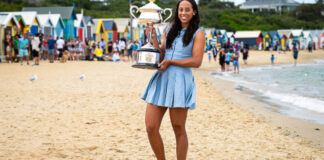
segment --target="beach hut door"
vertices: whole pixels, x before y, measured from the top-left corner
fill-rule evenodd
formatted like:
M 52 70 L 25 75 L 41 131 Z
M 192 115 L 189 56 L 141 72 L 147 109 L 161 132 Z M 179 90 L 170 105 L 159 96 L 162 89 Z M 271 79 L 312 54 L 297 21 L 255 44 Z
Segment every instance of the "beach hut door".
M 47 36 L 51 35 L 51 31 L 52 31 L 51 27 L 44 27 L 44 35 Z

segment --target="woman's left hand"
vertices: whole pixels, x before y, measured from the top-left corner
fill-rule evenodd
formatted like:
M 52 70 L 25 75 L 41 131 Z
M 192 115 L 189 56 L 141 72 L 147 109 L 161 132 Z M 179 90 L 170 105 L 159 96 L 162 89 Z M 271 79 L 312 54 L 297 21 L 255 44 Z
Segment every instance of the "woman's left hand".
M 166 70 L 170 64 L 170 61 L 168 60 L 164 60 L 159 64 L 159 68 L 157 68 L 157 70 L 162 71 Z

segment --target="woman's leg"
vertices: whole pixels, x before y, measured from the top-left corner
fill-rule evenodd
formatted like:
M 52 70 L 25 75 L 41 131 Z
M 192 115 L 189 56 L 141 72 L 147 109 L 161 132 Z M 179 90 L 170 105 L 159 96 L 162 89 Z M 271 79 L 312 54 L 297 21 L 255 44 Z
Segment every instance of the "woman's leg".
M 186 122 L 188 109 L 180 108 L 174 108 L 170 109 L 170 117 L 172 125 L 176 138 L 176 144 L 177 160 L 185 160 L 187 155 L 188 147 L 188 140 L 186 132 L 185 125 Z
M 165 160 L 165 156 L 163 142 L 161 137 L 159 133 L 159 129 L 161 124 L 162 119 L 167 109 L 166 107 L 159 107 L 155 105 L 151 104 L 150 105 L 148 102 L 146 111 L 145 120 L 146 128 L 148 136 L 152 149 L 154 152 L 158 160 Z

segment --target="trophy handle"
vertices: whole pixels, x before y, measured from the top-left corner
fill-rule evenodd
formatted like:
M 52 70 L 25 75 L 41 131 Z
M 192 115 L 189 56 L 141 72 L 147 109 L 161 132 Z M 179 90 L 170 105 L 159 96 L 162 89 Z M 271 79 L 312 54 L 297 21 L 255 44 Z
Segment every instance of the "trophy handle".
M 170 15 L 162 22 L 164 23 L 170 19 L 172 15 L 172 9 L 171 8 L 167 8 L 163 10 L 163 14 L 165 15 L 167 10 L 168 11 L 170 12 Z
M 133 18 L 137 19 L 137 17 L 133 14 L 132 10 L 135 9 L 136 9 L 135 13 L 138 13 L 139 9 L 137 6 L 132 5 L 130 8 L 130 13 Z

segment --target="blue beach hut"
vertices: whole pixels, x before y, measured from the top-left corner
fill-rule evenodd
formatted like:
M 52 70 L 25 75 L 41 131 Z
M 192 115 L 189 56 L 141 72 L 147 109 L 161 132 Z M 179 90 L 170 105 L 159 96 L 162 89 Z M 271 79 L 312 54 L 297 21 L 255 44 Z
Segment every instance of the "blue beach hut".
M 74 6 L 70 6 L 72 7 L 25 7 L 21 10 L 26 11 L 35 11 L 39 14 L 48 14 L 49 12 L 55 14 L 60 14 L 63 20 L 64 24 L 64 32 L 63 32 L 65 39 L 71 38 L 75 38 L 75 31 L 74 22 L 76 19 L 76 15 Z
M 50 18 L 53 24 L 52 33 L 53 38 L 63 37 L 64 25 L 63 19 L 62 18 L 60 14 L 52 14 L 51 13 Z

